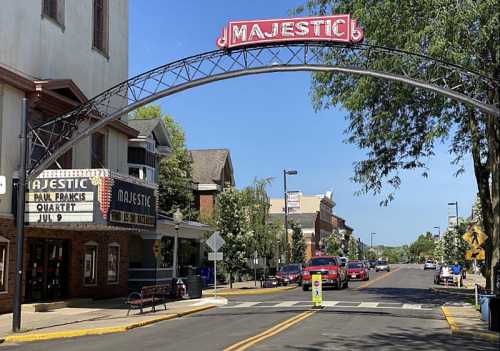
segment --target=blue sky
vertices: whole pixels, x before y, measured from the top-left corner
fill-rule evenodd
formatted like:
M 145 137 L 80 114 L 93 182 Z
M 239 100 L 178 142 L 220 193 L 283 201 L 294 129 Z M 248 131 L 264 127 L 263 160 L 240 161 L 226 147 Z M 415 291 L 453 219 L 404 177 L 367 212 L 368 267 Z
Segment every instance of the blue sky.
M 378 206 L 382 196 L 354 196 L 360 186 L 350 181 L 354 162 L 363 158 L 364 153 L 353 145 L 344 144 L 345 112 L 340 109 L 314 112 L 310 99 L 310 75 L 306 73 L 275 73 L 266 75 L 244 77 L 210 84 L 183 92 L 159 101 L 163 111 L 173 116 L 184 127 L 188 148 L 230 148 L 237 186 L 242 187 L 251 184 L 254 178 L 276 177 L 268 190 L 272 197 L 282 197 L 282 169 L 297 169 L 300 174 L 289 178 L 289 190 L 302 190 L 306 194 L 317 194 L 332 190 L 336 205 L 334 212 L 345 219 L 363 241 L 369 243 L 370 232 L 375 232 L 374 243 L 392 245 L 411 243 L 421 233 L 440 225 L 442 231 L 446 227 L 447 215 L 453 211 L 446 204 L 458 200 L 460 216 L 469 215 L 476 189 L 471 162 L 466 161 L 466 173 L 458 178 L 454 177 L 446 144 L 436 149 L 436 157 L 431 160 L 430 175 L 426 180 L 417 172 L 402 173 L 403 183 L 394 200 L 387 208 Z M 288 10 L 303 2 L 293 0 L 211 1 L 129 0 L 129 76 L 133 75 L 180 58 L 215 49 L 215 41 L 226 22 L 231 19 L 281 18 L 288 16 Z

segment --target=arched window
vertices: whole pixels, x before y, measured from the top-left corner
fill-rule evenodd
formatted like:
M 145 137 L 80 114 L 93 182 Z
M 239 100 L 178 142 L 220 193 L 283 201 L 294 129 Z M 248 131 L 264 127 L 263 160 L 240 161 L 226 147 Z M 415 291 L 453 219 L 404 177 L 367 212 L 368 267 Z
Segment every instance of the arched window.
M 95 241 L 90 241 L 84 244 L 84 286 L 93 286 L 97 285 L 97 275 L 98 253 L 98 245 Z
M 7 292 L 8 276 L 8 264 L 9 244 L 9 240 L 8 240 L 0 235 L 0 293 L 5 292 Z
M 115 242 L 108 244 L 108 271 L 107 278 L 108 284 L 119 284 L 119 272 L 120 250 L 120 245 Z

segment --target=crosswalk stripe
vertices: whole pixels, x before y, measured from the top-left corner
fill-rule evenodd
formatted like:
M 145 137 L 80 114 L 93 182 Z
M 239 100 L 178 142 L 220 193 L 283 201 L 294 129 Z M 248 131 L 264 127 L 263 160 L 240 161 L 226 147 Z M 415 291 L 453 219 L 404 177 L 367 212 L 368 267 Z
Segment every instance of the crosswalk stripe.
M 357 307 L 364 308 L 376 308 L 378 304 L 377 302 L 363 302 Z
M 302 302 L 300 301 L 287 301 L 279 303 L 276 305 L 272 307 L 291 307 L 297 304 L 298 303 Z
M 322 301 L 322 307 L 352 308 L 366 308 L 389 309 L 423 310 L 432 310 L 435 306 L 430 305 L 412 304 L 393 303 L 383 302 L 361 302 L 339 301 Z M 252 301 L 250 302 L 240 302 L 223 306 L 221 308 L 247 308 L 251 307 L 262 308 L 288 308 L 292 307 L 303 308 L 309 308 L 312 306 L 312 302 L 308 301 L 289 301 L 275 302 Z

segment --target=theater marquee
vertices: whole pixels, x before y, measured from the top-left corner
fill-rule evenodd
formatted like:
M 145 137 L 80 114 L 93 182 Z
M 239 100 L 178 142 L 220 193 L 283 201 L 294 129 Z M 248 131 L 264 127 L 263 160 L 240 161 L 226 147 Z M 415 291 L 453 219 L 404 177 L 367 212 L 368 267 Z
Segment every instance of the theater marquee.
M 46 170 L 28 184 L 29 189 L 26 196 L 25 213 L 27 222 L 31 224 L 43 225 L 62 224 L 88 224 L 116 226 L 133 228 L 152 229 L 156 228 L 157 192 L 156 187 L 133 178 L 123 176 L 105 169 L 71 169 L 67 170 Z
M 230 21 L 227 26 L 223 28 L 222 35 L 217 40 L 217 46 L 220 48 L 232 48 L 258 44 L 286 42 L 302 42 L 311 41 L 346 42 L 355 43 L 363 41 L 363 33 L 362 29 L 358 27 L 355 19 L 351 19 L 350 13 L 328 16 L 279 19 L 236 21 Z

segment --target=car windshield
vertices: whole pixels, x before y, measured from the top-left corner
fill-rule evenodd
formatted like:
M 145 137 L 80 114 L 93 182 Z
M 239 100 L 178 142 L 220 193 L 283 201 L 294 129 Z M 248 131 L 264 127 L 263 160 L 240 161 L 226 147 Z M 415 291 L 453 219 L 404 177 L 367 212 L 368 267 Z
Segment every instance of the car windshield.
M 287 265 L 289 266 L 284 266 L 281 271 L 284 272 L 288 273 L 291 272 L 296 272 L 300 271 L 300 269 L 298 265 Z
M 352 262 L 348 263 L 348 268 L 362 268 L 362 263 L 358 262 Z
M 380 265 L 387 265 L 387 261 L 378 261 L 377 264 Z
M 336 263 L 335 259 L 334 258 L 324 257 L 320 257 L 318 258 L 313 258 L 308 262 L 308 266 L 318 266 L 331 265 L 335 265 Z

